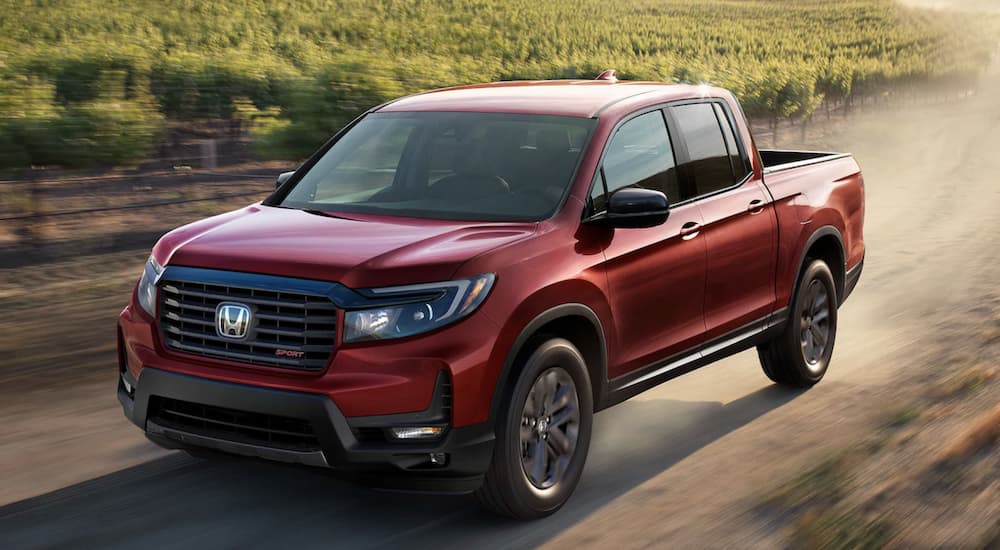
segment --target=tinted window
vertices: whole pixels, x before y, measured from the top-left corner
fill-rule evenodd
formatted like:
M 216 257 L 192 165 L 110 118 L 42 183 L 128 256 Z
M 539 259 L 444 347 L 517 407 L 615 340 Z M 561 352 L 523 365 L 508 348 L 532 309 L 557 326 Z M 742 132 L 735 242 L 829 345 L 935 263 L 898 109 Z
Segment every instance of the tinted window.
M 742 180 L 750 171 L 749 167 L 739 149 L 735 138 L 733 126 L 725 110 L 720 103 L 715 103 L 714 108 L 722 129 L 733 172 L 737 181 Z
M 603 167 L 608 193 L 627 187 L 636 187 L 656 190 L 665 193 L 671 202 L 679 202 L 681 198 L 678 185 L 674 156 L 666 126 L 661 111 L 653 111 L 630 120 L 620 127 L 609 143 L 605 156 Z
M 687 146 L 690 159 L 687 166 L 688 174 L 693 178 L 696 192 L 699 196 L 729 187 L 736 183 L 736 179 L 725 139 L 712 103 L 701 103 L 672 107 L 672 113 Z
M 416 217 L 494 221 L 543 219 L 554 213 L 566 191 L 595 121 L 582 118 L 515 114 L 426 112 L 422 113 L 378 113 L 370 114 L 339 139 L 315 164 L 278 204 L 282 206 L 334 213 L 372 213 Z

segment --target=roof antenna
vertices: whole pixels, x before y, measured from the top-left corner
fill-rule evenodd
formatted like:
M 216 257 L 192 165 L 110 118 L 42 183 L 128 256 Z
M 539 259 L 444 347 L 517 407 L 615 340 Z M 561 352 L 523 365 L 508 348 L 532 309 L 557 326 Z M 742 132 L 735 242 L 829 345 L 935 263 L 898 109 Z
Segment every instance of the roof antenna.
M 615 84 L 618 80 L 617 75 L 617 71 L 614 69 L 608 69 L 599 74 L 595 80 L 602 81 L 608 81 Z

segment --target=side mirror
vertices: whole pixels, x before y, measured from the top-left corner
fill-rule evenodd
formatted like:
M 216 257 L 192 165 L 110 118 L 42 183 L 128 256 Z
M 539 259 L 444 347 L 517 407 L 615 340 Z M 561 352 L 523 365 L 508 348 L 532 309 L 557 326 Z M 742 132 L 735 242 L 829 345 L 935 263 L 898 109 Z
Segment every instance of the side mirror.
M 295 173 L 295 171 L 290 171 L 288 172 L 283 172 L 277 177 L 275 185 L 275 189 L 279 188 L 291 178 Z
M 667 197 L 661 192 L 649 189 L 635 188 L 625 188 L 612 193 L 609 198 L 606 212 L 592 218 L 587 222 L 618 228 L 646 228 L 661 225 L 666 221 L 669 215 L 669 205 Z

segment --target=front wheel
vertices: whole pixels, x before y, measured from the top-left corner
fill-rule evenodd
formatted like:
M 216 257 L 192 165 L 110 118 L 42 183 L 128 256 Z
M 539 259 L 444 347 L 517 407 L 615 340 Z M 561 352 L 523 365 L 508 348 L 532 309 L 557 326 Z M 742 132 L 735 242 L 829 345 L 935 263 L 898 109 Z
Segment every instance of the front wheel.
M 775 383 L 796 387 L 811 387 L 822 379 L 829 366 L 835 340 L 838 316 L 836 287 L 829 267 L 822 260 L 812 260 L 802 273 L 784 332 L 771 341 L 758 347 L 758 353 L 764 373 Z
M 569 498 L 581 477 L 590 442 L 593 406 L 590 382 L 583 357 L 572 343 L 562 338 L 552 338 L 542 341 L 520 365 L 520 373 L 501 410 L 493 459 L 482 486 L 475 494 L 486 508 L 500 514 L 520 519 L 540 518 L 556 512 Z

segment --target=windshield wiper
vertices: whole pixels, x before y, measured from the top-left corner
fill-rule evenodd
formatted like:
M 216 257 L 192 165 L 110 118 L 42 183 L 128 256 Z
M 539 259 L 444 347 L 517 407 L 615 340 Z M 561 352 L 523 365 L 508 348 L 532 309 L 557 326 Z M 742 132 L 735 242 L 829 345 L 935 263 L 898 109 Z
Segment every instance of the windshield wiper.
M 301 211 L 314 215 L 325 217 L 340 219 L 351 219 L 333 214 L 320 210 L 314 209 L 301 209 Z

